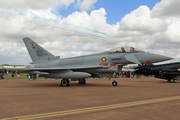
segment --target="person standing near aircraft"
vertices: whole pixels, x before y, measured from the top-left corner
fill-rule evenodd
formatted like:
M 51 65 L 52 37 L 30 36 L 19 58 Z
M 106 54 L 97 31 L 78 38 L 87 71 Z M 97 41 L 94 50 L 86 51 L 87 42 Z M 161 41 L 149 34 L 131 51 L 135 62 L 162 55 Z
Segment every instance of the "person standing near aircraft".
M 33 74 L 33 80 L 36 80 L 36 74 Z

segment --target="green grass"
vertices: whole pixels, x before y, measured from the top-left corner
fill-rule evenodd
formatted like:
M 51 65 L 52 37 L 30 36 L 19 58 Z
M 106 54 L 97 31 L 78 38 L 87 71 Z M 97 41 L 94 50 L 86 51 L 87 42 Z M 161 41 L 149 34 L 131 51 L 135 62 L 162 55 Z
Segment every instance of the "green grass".
M 29 76 L 26 75 L 29 75 L 25 73 L 19 74 L 19 76 L 18 78 L 16 73 L 15 77 L 12 77 L 12 74 L 10 73 L 7 75 L 2 76 L 5 78 L 3 79 L 29 79 Z M 45 78 L 43 77 L 36 77 L 39 78 Z
M 28 79 L 29 77 L 28 78 L 27 74 L 19 74 L 19 76 L 18 78 L 16 74 L 15 77 L 10 77 L 13 75 L 11 73 L 7 75 L 4 75 L 4 79 L 26 79 L 24 78 Z
M 19 74 L 19 76 L 18 78 L 16 74 L 15 77 L 10 77 L 13 75 L 11 73 L 7 75 L 4 75 L 4 79 L 22 79 L 27 78 L 28 79 L 30 77 L 26 75 L 28 74 Z

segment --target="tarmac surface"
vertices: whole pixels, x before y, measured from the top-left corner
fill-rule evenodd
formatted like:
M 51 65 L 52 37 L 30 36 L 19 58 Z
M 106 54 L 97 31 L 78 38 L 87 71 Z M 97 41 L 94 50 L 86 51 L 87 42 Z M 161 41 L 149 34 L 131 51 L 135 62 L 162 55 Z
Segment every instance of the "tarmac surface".
M 87 84 L 80 84 L 76 81 L 71 81 L 69 87 L 60 87 L 60 80 L 50 79 L 40 79 L 29 81 L 26 79 L 6 79 L 0 80 L 0 119 L 10 120 L 17 119 L 34 119 L 57 120 L 111 120 L 117 120 L 121 119 L 126 120 L 170 120 L 168 119 L 175 120 L 180 119 L 180 80 L 175 83 L 169 83 L 165 80 L 158 79 L 151 77 L 145 78 L 143 77 L 139 79 L 133 78 L 120 78 L 115 80 L 119 83 L 116 87 L 112 86 L 112 80 L 108 80 L 107 78 L 99 79 L 87 79 Z

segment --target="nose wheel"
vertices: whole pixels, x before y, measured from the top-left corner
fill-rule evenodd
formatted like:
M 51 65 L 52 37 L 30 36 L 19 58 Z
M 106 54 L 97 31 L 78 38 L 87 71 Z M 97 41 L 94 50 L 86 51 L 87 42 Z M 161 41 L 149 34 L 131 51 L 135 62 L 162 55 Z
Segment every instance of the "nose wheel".
M 117 86 L 117 82 L 115 80 L 112 82 L 112 86 Z

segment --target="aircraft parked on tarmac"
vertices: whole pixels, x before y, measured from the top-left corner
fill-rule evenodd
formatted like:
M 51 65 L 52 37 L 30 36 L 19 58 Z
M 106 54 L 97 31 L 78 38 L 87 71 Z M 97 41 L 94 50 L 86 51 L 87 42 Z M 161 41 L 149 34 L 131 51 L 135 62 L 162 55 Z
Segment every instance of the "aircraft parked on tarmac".
M 114 72 L 119 72 L 121 71 L 123 66 L 129 64 L 138 64 L 140 65 L 152 63 L 159 62 L 172 59 L 172 58 L 156 54 L 145 52 L 142 51 L 133 47 L 121 47 L 109 50 L 109 51 L 102 52 L 94 54 L 87 55 L 75 57 L 60 59 L 59 60 L 60 56 L 55 56 L 50 53 L 35 42 L 29 38 L 25 37 L 27 38 L 23 38 L 23 40 L 26 46 L 32 60 L 31 67 L 29 68 L 20 68 L 17 70 L 22 71 L 23 71 L 30 74 L 40 74 L 41 77 L 52 78 L 58 78 L 62 79 L 61 81 L 61 85 L 64 86 L 68 86 L 69 84 L 69 79 L 71 79 L 71 81 L 79 81 L 80 84 L 85 84 L 86 82 L 85 78 L 94 77 L 104 77 L 108 76 L 113 77 Z M 117 87 L 117 82 L 113 79 L 112 85 Z
M 180 62 L 175 63 L 162 64 L 158 65 L 151 65 L 139 66 L 134 69 L 136 70 L 133 70 L 135 73 L 141 75 L 139 74 L 147 75 L 145 76 L 150 75 L 154 75 L 155 78 L 158 78 L 167 80 L 169 82 L 173 82 L 173 83 L 178 80 L 180 80 Z

